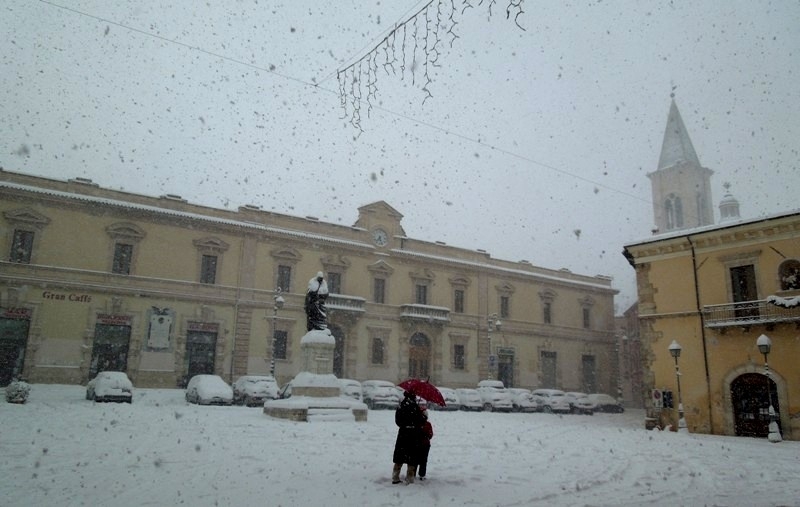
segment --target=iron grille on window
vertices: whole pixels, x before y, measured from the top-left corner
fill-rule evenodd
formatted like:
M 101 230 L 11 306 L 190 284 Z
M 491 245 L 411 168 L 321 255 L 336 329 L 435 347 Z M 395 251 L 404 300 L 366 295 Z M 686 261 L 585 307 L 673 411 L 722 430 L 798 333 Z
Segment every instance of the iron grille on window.
M 201 265 L 201 283 L 214 284 L 216 279 L 217 263 L 217 256 L 209 255 L 203 255 Z
M 29 264 L 30 263 L 32 251 L 34 234 L 34 232 L 18 229 L 14 231 L 12 246 L 9 258 L 10 262 Z
M 122 243 L 117 243 L 115 247 L 112 271 L 113 273 L 126 275 L 130 274 L 133 249 L 133 245 Z

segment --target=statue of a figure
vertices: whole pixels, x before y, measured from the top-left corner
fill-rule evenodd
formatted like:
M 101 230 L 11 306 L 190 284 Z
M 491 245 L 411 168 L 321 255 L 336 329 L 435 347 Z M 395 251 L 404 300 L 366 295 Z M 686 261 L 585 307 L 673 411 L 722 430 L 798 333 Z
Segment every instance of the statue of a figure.
M 325 302 L 328 296 L 328 288 L 322 272 L 318 272 L 315 277 L 308 282 L 308 286 L 304 306 L 307 317 L 307 331 L 327 329 L 327 320 Z

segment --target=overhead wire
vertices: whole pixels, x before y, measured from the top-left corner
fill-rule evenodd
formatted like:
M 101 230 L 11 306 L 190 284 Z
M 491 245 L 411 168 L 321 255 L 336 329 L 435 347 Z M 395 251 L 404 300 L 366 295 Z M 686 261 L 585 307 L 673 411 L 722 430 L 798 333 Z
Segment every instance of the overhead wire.
M 384 112 L 392 116 L 420 124 L 430 129 L 476 144 L 480 146 L 575 179 L 648 204 L 652 206 L 652 201 L 614 187 L 534 159 L 442 126 L 373 104 L 373 108 Z M 135 33 L 173 44 L 233 63 L 274 75 L 289 81 L 298 83 L 313 89 L 327 92 L 338 96 L 340 91 L 322 87 L 319 83 L 311 82 L 275 71 L 274 69 L 261 66 L 208 50 L 204 48 L 140 29 L 109 19 L 56 3 L 50 0 L 39 0 L 39 2 L 105 23 L 116 26 Z M 381 37 L 385 31 L 373 40 Z M 360 54 L 363 49 L 354 54 Z M 412 7 L 408 12 L 416 7 Z

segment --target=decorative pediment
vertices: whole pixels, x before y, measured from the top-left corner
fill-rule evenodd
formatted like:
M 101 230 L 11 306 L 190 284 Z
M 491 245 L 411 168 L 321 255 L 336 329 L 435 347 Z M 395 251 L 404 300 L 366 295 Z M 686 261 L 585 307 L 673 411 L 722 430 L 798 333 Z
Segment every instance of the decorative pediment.
M 509 296 L 515 292 L 516 288 L 510 283 L 505 282 L 494 287 L 499 294 Z
M 3 213 L 4 218 L 11 224 L 15 226 L 24 225 L 38 229 L 41 229 L 50 223 L 50 219 L 38 212 L 30 208 L 18 208 L 20 209 L 10 210 Z
M 216 237 L 208 237 L 200 239 L 194 240 L 193 241 L 195 248 L 204 253 L 221 254 L 225 252 L 229 249 L 230 245 L 226 242 Z
M 548 288 L 543 290 L 538 293 L 540 297 L 541 300 L 547 302 L 551 302 L 555 300 L 557 296 L 557 293 L 553 290 Z
M 107 234 L 114 240 L 124 240 L 137 242 L 143 239 L 146 234 L 144 230 L 136 224 L 129 222 L 119 222 L 106 227 Z
M 585 296 L 587 297 L 579 298 L 578 301 L 582 308 L 583 307 L 585 308 L 593 306 L 595 304 L 595 300 L 590 296 Z
M 466 288 L 471 284 L 471 280 L 467 277 L 463 275 L 458 274 L 448 279 L 450 284 L 455 287 Z
M 380 260 L 368 266 L 367 269 L 374 275 L 381 275 L 385 277 L 388 277 L 392 275 L 395 269 L 388 264 L 388 263 L 383 260 Z
M 325 271 L 344 271 L 350 267 L 351 261 L 345 257 L 338 255 L 332 255 L 334 254 L 325 256 L 320 259 L 321 263 L 325 269 Z
M 302 260 L 302 256 L 298 250 L 290 247 L 281 247 L 271 251 L 270 254 L 273 258 L 293 262 L 298 262 Z
M 408 274 L 413 280 L 420 281 L 434 281 L 435 275 L 430 269 L 424 268 L 417 271 L 413 271 Z

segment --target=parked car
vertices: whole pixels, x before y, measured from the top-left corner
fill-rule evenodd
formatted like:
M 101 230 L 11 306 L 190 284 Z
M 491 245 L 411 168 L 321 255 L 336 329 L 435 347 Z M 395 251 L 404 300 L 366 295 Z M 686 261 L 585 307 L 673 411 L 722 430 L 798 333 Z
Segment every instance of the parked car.
M 216 375 L 204 374 L 199 374 L 192 377 L 189 381 L 186 389 L 185 398 L 187 402 L 194 403 L 201 405 L 232 405 L 233 401 L 233 389 L 220 377 Z
M 86 394 L 86 399 L 98 402 L 121 402 L 132 403 L 133 389 L 132 383 L 126 373 L 117 371 L 103 371 L 87 383 Z
M 266 400 L 275 399 L 279 397 L 279 389 L 275 378 L 271 376 L 264 376 L 246 375 L 238 378 L 232 386 L 234 403 L 247 406 L 258 406 L 263 405 Z
M 620 413 L 624 413 L 624 407 L 613 397 L 606 394 L 597 393 L 588 395 L 589 399 L 595 403 L 595 411 L 599 412 Z
M 483 380 L 478 383 L 477 390 L 481 397 L 484 409 L 487 411 L 501 411 L 510 412 L 513 408 L 511 397 L 501 380 Z
M 367 380 L 362 383 L 363 401 L 369 409 L 393 409 L 397 407 L 402 398 L 402 392 L 392 382 L 381 380 Z
M 460 388 L 455 390 L 459 398 L 460 406 L 460 410 L 467 411 L 479 411 L 483 410 L 483 403 L 480 394 L 476 389 L 466 388 Z
M 452 411 L 459 410 L 461 405 L 459 397 L 456 391 L 450 388 L 440 387 L 439 390 L 443 395 L 445 402 L 445 406 L 443 407 L 435 403 L 428 403 L 428 408 L 432 410 L 439 410 Z
M 534 397 L 532 393 L 529 389 L 519 388 L 509 388 L 507 389 L 511 396 L 512 404 L 512 410 L 515 412 L 523 412 L 528 413 L 541 411 L 543 406 L 543 400 L 539 397 Z
M 593 415 L 595 406 L 593 402 L 588 397 L 586 393 L 578 392 L 565 392 L 565 396 L 570 404 L 570 413 L 589 415 Z
M 569 413 L 571 409 L 568 400 L 565 396 L 563 391 L 555 389 L 535 389 L 532 394 L 540 396 L 544 399 L 543 412 L 552 413 Z
M 362 387 L 361 383 L 355 380 L 351 379 L 339 379 L 340 389 L 340 395 L 350 397 L 358 401 L 363 401 Z

